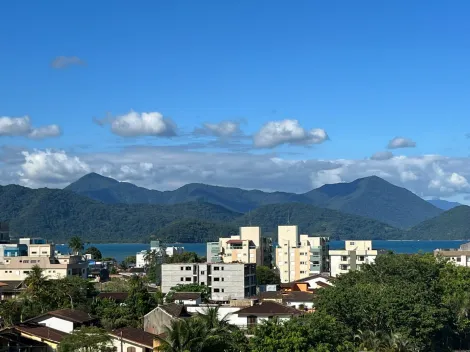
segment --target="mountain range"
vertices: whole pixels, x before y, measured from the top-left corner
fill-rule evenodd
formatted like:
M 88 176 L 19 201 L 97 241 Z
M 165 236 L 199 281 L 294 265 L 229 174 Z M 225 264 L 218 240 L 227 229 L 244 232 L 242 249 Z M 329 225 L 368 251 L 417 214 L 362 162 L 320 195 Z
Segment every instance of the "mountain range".
M 455 239 L 470 238 L 470 207 L 459 206 L 445 212 L 407 190 L 393 185 L 377 177 L 362 178 L 350 183 L 327 185 L 303 194 L 255 191 L 198 184 L 190 184 L 173 191 L 160 192 L 139 187 L 95 174 L 88 174 L 64 189 L 32 189 L 16 185 L 0 186 L 0 221 L 10 221 L 11 233 L 16 236 L 41 236 L 57 241 L 65 241 L 75 234 L 90 242 L 126 242 L 147 241 L 152 238 L 158 238 L 168 242 L 203 242 L 238 233 L 238 226 L 254 225 L 261 226 L 265 235 L 276 236 L 277 225 L 290 223 L 299 225 L 300 232 L 340 239 Z
M 236 212 L 245 213 L 264 205 L 296 202 L 336 210 L 377 220 L 398 228 L 408 228 L 440 214 L 442 210 L 419 197 L 405 188 L 398 187 L 376 176 L 362 178 L 349 183 L 329 184 L 302 194 L 282 192 L 265 192 L 257 190 L 245 190 L 237 188 L 221 187 L 202 184 L 189 184 L 172 191 L 160 191 L 147 189 L 125 182 L 121 182 L 92 172 L 71 184 L 65 189 L 108 204 L 175 204 L 196 201 L 201 201 L 222 206 Z

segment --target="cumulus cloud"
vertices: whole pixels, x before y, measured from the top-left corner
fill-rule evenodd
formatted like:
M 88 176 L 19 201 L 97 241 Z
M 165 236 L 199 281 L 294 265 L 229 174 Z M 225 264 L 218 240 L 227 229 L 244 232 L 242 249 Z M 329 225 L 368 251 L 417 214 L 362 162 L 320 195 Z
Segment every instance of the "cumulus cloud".
M 260 130 L 253 136 L 253 142 L 255 147 L 262 148 L 272 148 L 284 144 L 288 144 L 307 145 L 323 143 L 325 141 L 329 138 L 325 130 L 321 129 L 315 129 L 307 130 L 302 127 L 297 120 L 286 119 L 279 121 L 271 121 L 262 126 Z
M 392 158 L 393 157 L 393 153 L 389 151 L 381 151 L 373 154 L 370 158 L 370 159 L 375 160 L 387 160 Z
M 33 139 L 41 139 L 60 136 L 61 132 L 59 125 L 51 125 L 43 126 L 36 128 L 32 126 L 30 116 L 16 117 L 10 117 L 4 116 L 0 118 L 0 136 L 11 136 L 9 137 L 20 136 L 25 137 Z
M 51 62 L 51 66 L 56 69 L 61 69 L 66 68 L 70 66 L 82 66 L 87 65 L 85 61 L 76 56 L 58 56 Z
M 412 148 L 416 147 L 416 142 L 408 138 L 400 137 L 396 137 L 389 141 L 387 148 L 391 149 L 406 148 Z
M 109 124 L 111 125 L 111 131 L 115 134 L 124 137 L 151 136 L 157 136 L 170 137 L 176 135 L 176 126 L 172 120 L 164 117 L 160 112 L 145 112 L 141 113 L 130 111 L 129 113 L 115 117 L 109 116 L 103 119 L 94 119 L 94 122 L 102 126 Z
M 227 121 L 222 121 L 218 123 L 204 123 L 203 126 L 194 130 L 194 134 L 199 135 L 206 135 L 218 137 L 223 138 L 231 137 L 237 135 L 241 135 L 240 125 L 240 121 L 233 121 L 225 120 Z
M 21 183 L 33 187 L 45 185 L 66 185 L 72 179 L 90 172 L 90 167 L 77 156 L 68 156 L 65 151 L 53 151 L 48 149 L 46 150 L 35 150 L 31 152 L 23 151 L 24 161 L 21 165 L 21 169 L 18 173 Z

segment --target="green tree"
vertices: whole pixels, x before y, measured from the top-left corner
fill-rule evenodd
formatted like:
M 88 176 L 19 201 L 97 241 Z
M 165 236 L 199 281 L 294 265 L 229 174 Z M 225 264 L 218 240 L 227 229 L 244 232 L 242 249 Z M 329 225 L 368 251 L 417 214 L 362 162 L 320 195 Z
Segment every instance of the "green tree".
M 192 319 L 184 319 L 180 320 L 173 320 L 168 328 L 166 326 L 165 337 L 158 349 L 158 351 L 167 352 L 192 352 L 201 351 L 205 339 L 207 335 L 203 324 Z
M 210 289 L 206 286 L 193 283 L 191 284 L 180 284 L 176 286 L 170 288 L 170 290 L 165 297 L 166 302 L 173 302 L 173 296 L 174 292 L 200 292 L 201 294 L 201 298 L 203 302 L 208 302 L 210 298 Z
M 99 352 L 112 351 L 112 348 L 110 347 L 111 339 L 106 330 L 96 327 L 83 327 L 78 330 L 76 330 L 63 338 L 58 347 L 59 352 L 74 352 L 78 351 L 87 352 Z
M 256 268 L 256 272 L 257 284 L 260 285 L 276 284 L 280 284 L 280 277 L 277 271 L 266 266 L 257 266 Z
M 70 238 L 68 244 L 69 248 L 71 249 L 74 254 L 78 255 L 82 253 L 84 249 L 84 245 L 85 245 L 81 238 L 77 236 L 73 236 L 75 237 Z
M 156 305 L 154 298 L 148 291 L 143 280 L 138 276 L 134 276 L 129 279 L 129 289 L 128 296 L 125 303 L 132 315 L 135 327 L 141 327 L 144 315 L 151 311 Z
M 90 254 L 94 260 L 98 260 L 102 259 L 102 254 L 100 250 L 96 247 L 92 246 L 86 249 L 85 254 Z
M 23 304 L 22 311 L 24 315 L 29 316 L 45 312 L 51 308 L 51 298 L 50 294 L 51 286 L 51 281 L 47 281 L 47 276 L 43 275 L 43 271 L 38 265 L 34 265 L 29 272 L 24 282 L 26 289 L 22 296 Z
M 195 252 L 188 251 L 187 253 L 186 251 L 181 253 L 176 253 L 172 256 L 170 257 L 166 257 L 165 262 L 168 263 L 197 263 L 202 262 L 203 258 L 204 257 L 201 257 Z

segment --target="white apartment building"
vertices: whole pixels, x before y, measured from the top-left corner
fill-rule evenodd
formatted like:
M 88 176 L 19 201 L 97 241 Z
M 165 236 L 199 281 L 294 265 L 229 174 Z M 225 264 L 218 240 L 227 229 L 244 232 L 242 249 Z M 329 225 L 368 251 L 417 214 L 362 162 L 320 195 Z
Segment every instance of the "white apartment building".
M 329 250 L 330 264 L 330 273 L 332 277 L 349 272 L 351 270 L 358 270 L 362 264 L 370 264 L 374 262 L 377 255 L 384 251 L 372 249 L 372 241 L 368 240 L 369 241 L 346 240 L 344 249 L 334 250 Z
M 225 263 L 231 263 L 235 262 L 246 263 L 254 263 L 260 265 L 272 266 L 272 248 L 270 239 L 262 237 L 261 228 L 257 226 L 249 226 L 245 227 L 240 227 L 239 235 L 235 235 L 228 238 L 219 238 L 219 256 L 214 252 L 215 248 L 214 243 L 208 243 L 208 260 L 214 262 L 221 261 Z
M 449 260 L 456 265 L 470 267 L 470 243 L 466 243 L 461 245 L 458 249 L 438 249 L 434 250 L 434 255 L 437 256 L 448 259 Z
M 256 295 L 256 264 L 234 263 L 181 263 L 177 264 L 162 264 L 162 293 L 168 293 L 172 287 L 179 285 L 190 284 L 194 283 L 209 286 L 211 294 L 211 300 L 221 302 L 229 301 L 233 299 L 242 299 Z
M 278 227 L 278 246 L 275 251 L 275 266 L 279 271 L 281 282 L 286 283 L 305 278 L 315 274 L 319 274 L 328 270 L 328 238 L 324 237 L 311 237 L 305 234 L 299 235 L 298 229 L 298 225 L 284 225 Z
M 151 252 L 155 252 L 158 255 L 162 256 L 163 254 L 163 249 L 166 251 L 164 252 L 167 256 L 171 257 L 176 254 L 180 254 L 184 252 L 184 247 L 171 246 L 169 247 L 164 247 L 160 245 L 160 241 L 151 241 L 150 250 Z M 136 256 L 136 267 L 139 268 L 143 268 L 145 267 L 147 263 L 146 264 L 145 258 L 148 252 L 147 250 L 143 250 L 143 251 L 137 253 Z

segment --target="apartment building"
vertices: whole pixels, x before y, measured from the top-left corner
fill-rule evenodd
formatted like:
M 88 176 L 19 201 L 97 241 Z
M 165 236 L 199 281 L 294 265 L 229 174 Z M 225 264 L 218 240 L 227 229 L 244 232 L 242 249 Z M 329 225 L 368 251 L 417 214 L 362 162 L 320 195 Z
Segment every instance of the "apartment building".
M 272 241 L 268 238 L 263 238 L 261 232 L 261 228 L 257 226 L 249 226 L 247 227 L 240 227 L 239 235 L 219 239 L 219 253 L 220 257 L 218 259 L 215 250 L 215 245 L 212 243 L 210 248 L 211 252 L 210 260 L 221 261 L 225 263 L 231 263 L 235 262 L 246 263 L 254 263 L 260 265 L 265 265 L 271 267 L 272 263 Z
M 278 227 L 278 244 L 275 252 L 276 258 L 275 263 L 276 267 L 279 271 L 281 282 L 286 283 L 305 278 L 317 274 L 328 271 L 328 238 L 324 237 L 314 237 L 304 234 L 299 235 L 298 225 L 284 225 Z
M 81 256 L 60 255 L 55 253 L 55 245 L 46 243 L 44 239 L 39 239 L 21 238 L 18 244 L 10 244 L 0 247 L 1 256 L 0 257 L 0 281 L 21 281 L 25 279 L 33 267 L 37 265 L 42 269 L 45 276 L 49 279 L 57 279 L 69 276 L 76 276 L 87 277 L 87 263 L 83 261 Z
M 434 255 L 447 259 L 452 262 L 456 265 L 470 267 L 470 242 L 468 243 L 462 244 L 459 248 L 455 249 L 438 249 L 434 250 Z
M 184 247 L 179 247 L 175 246 L 165 247 L 161 244 L 159 240 L 155 240 L 150 242 L 150 252 L 155 253 L 157 257 L 162 261 L 165 255 L 171 257 L 176 254 L 180 254 L 184 252 Z M 147 249 L 137 253 L 136 254 L 136 268 L 144 268 L 147 264 L 145 259 L 148 253 Z
M 256 295 L 256 264 L 238 263 L 183 263 L 179 264 L 162 264 L 162 293 L 168 293 L 172 287 L 182 284 L 192 284 L 192 283 L 209 286 L 211 294 L 211 300 L 219 302 L 225 302 L 234 299 L 242 299 Z
M 373 249 L 372 245 L 372 241 L 345 241 L 345 249 L 331 250 L 329 251 L 330 263 L 330 272 L 332 277 L 335 277 L 341 274 L 349 272 L 351 270 L 358 270 L 362 264 L 369 264 L 374 262 L 377 255 L 382 253 L 385 251 Z

